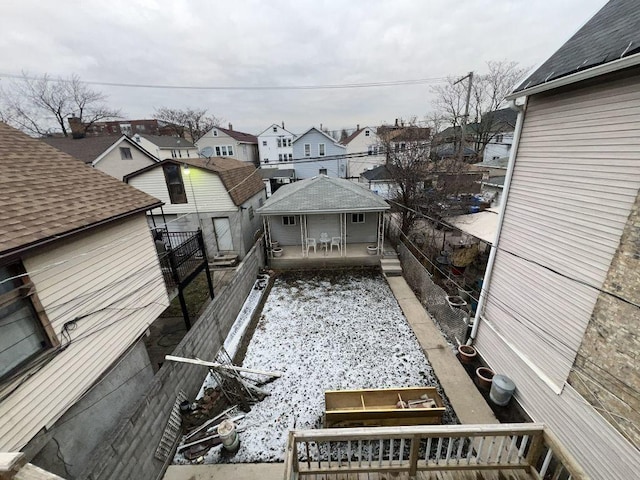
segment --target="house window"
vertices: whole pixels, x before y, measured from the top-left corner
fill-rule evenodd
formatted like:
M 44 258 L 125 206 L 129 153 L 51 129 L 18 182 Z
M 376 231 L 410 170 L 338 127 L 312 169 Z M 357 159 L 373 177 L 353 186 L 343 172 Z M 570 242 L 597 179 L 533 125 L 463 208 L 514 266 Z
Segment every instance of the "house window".
M 215 146 L 215 148 L 216 156 L 220 157 L 220 156 L 224 157 L 233 155 L 233 150 L 232 146 L 228 146 L 224 145 L 222 146 Z
M 265 164 L 269 163 L 269 159 L 268 158 L 264 158 L 263 160 L 263 164 L 264 162 Z
M 495 143 L 502 143 L 503 141 L 503 135 L 501 134 L 497 134 L 495 138 Z
M 145 125 L 141 124 L 137 125 L 136 126 L 136 131 L 144 131 L 145 129 Z
M 497 160 L 501 157 L 497 156 L 494 156 L 493 155 L 492 160 Z
M 308 144 L 304 144 L 304 156 L 306 157 L 310 157 L 311 155 L 311 145 L 307 143 Z
M 351 223 L 365 223 L 365 214 L 363 213 L 353 213 L 351 219 Z
M 287 147 L 291 147 L 292 145 L 292 140 L 293 139 L 290 138 L 286 139 L 287 143 Z
M 234 155 L 233 148 L 232 146 L 228 146 L 228 154 L 229 156 L 233 156 Z
M 217 130 L 213 130 L 212 133 L 213 136 L 216 137 L 218 136 L 218 132 Z
M 262 145 L 265 146 L 267 146 L 267 141 L 262 141 Z
M 187 153 L 187 157 L 190 158 L 190 151 L 188 150 L 185 152 Z
M 325 145 L 324 143 L 320 143 L 318 146 L 318 150 L 319 156 L 325 156 Z
M 132 159 L 132 156 L 131 149 L 126 147 L 120 147 L 120 151 L 121 159 L 125 160 Z
M 279 161 L 282 161 L 283 159 L 283 154 L 279 154 Z
M 254 217 L 254 211 L 253 206 L 250 206 L 248 209 L 248 215 L 250 220 L 252 220 Z
M 170 200 L 172 204 L 183 204 L 188 203 L 185 190 L 180 166 L 175 164 L 165 164 L 163 167 L 165 178 L 169 194 Z
M 259 207 L 262 207 L 264 205 L 264 201 L 263 198 L 260 198 L 258 199 Z
M 372 145 L 368 146 L 368 155 L 372 155 L 376 154 L 374 152 L 374 146 L 370 146 Z
M 293 157 L 291 153 L 289 153 L 288 156 L 289 161 L 292 161 L 293 158 L 291 157 Z
M 370 132 L 369 130 L 365 130 L 365 136 L 368 137 L 370 136 Z
M 282 219 L 283 225 L 286 226 L 295 226 L 296 224 L 296 220 L 295 216 L 283 216 Z
M 182 158 L 182 155 L 181 150 L 179 150 L 173 149 L 172 151 L 171 149 L 171 154 L 172 158 Z
M 282 145 L 283 142 L 281 138 L 278 138 L 277 141 L 277 147 L 280 148 L 284 145 Z
M 39 314 L 35 307 L 40 304 L 33 289 L 33 284 L 24 281 L 24 278 L 13 278 L 25 272 L 20 263 L 15 263 L 0 267 L 0 321 L 0 327 L 2 331 L 0 338 L 0 378 L 13 372 L 16 368 L 26 363 L 45 350 L 53 345 L 45 331 L 44 326 L 48 321 L 43 313 Z
M 278 130 L 276 126 L 273 127 L 273 132 L 276 133 L 277 133 Z
M 319 170 L 319 174 L 323 175 L 327 175 L 327 169 L 325 168 L 320 168 Z

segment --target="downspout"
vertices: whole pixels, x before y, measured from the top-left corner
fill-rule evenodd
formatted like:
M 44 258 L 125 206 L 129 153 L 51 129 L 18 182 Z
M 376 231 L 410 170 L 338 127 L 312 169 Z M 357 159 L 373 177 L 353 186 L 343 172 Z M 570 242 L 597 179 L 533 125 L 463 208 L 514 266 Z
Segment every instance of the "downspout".
M 509 100 L 509 108 L 516 110 L 518 114 L 515 129 L 513 142 L 503 188 L 503 194 L 495 237 L 491 249 L 485 273 L 471 332 L 470 336 L 466 343 L 468 345 L 472 345 L 476 337 L 481 316 L 483 312 L 487 294 L 490 284 L 504 219 L 516 157 L 522 131 L 527 102 L 527 97 L 525 97 L 524 105 L 516 105 L 515 100 Z

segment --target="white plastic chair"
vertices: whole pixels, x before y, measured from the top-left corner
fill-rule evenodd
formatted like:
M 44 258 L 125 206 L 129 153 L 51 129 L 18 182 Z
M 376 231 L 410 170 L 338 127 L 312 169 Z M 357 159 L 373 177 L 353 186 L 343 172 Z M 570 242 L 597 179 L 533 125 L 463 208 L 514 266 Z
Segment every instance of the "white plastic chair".
M 317 253 L 317 246 L 316 239 L 314 238 L 307 238 L 306 241 L 306 247 L 307 255 L 309 252 L 309 250 L 312 246 L 314 250 L 314 253 Z
M 331 240 L 326 232 L 322 232 L 320 235 L 319 240 L 321 247 L 325 249 L 326 252 L 328 249 L 329 244 Z
M 332 237 L 331 239 L 330 248 L 331 253 L 332 251 L 334 246 L 336 246 L 341 254 L 342 253 L 341 248 L 341 238 L 339 237 Z

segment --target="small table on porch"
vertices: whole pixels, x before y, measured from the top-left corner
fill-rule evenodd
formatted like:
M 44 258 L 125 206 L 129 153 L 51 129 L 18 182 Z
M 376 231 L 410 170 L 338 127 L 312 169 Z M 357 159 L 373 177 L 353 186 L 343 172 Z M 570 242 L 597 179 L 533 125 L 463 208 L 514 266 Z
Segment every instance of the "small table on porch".
M 328 250 L 330 242 L 331 244 L 331 239 L 330 237 L 326 237 L 320 236 L 319 241 L 321 250 L 324 249 L 324 254 L 326 257 Z

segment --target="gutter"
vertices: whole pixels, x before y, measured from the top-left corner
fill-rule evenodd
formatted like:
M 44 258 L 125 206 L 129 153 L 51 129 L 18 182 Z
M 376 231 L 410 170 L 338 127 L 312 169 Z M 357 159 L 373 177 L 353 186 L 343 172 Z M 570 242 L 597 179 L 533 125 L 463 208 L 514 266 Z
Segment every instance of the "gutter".
M 512 178 L 518 149 L 522 131 L 527 101 L 525 96 L 525 103 L 519 107 L 514 100 L 510 100 L 509 107 L 519 112 L 518 113 L 513 142 L 503 188 L 503 192 L 502 205 L 500 211 L 494 240 L 491 245 L 491 250 L 487 266 L 483 280 L 483 285 L 479 297 L 471 333 L 466 345 L 472 345 L 477 335 L 478 328 L 486 300 L 487 292 L 489 288 L 498 247 L 510 190 L 510 186 Z
M 593 78 L 618 71 L 623 69 L 640 65 L 640 54 L 634 54 L 634 55 L 616 60 L 578 72 L 565 76 L 556 79 L 530 88 L 526 88 L 520 91 L 509 94 L 505 98 L 511 102 L 517 98 L 529 96 Z

